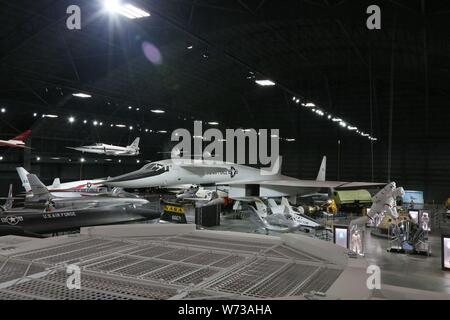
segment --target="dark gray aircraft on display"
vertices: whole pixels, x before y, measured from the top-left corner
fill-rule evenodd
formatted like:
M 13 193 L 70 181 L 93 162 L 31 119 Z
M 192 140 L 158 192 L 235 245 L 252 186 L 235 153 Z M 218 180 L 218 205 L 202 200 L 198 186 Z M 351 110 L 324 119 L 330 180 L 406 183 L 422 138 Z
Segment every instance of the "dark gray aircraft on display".
M 159 205 L 154 206 L 147 200 L 119 192 L 85 198 L 56 198 L 51 195 L 39 179 L 31 173 L 28 177 L 34 196 L 25 201 L 25 206 L 21 208 L 12 208 L 11 192 L 5 205 L 0 208 L 0 236 L 12 234 L 16 235 L 35 236 L 52 233 L 75 230 L 82 227 L 115 224 L 148 220 L 159 219 L 160 215 Z

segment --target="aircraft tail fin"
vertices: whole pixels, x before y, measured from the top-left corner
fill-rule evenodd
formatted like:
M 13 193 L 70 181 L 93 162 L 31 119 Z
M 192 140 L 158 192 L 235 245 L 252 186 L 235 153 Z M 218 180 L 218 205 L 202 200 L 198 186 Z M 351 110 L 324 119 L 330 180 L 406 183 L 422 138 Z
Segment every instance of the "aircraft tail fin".
M 51 198 L 51 195 L 47 188 L 39 179 L 36 175 L 32 174 L 28 174 L 27 177 L 31 187 L 33 195 L 33 198 L 44 198 L 46 199 Z
M 282 196 L 281 203 L 281 204 L 285 206 L 286 208 L 290 208 L 291 206 L 287 198 L 283 197 Z
M 26 130 L 26 131 L 17 136 L 12 139 L 12 140 L 23 141 L 28 138 L 28 137 L 31 133 L 31 130 Z
M 32 191 L 27 175 L 28 177 L 29 172 L 22 167 L 17 167 L 16 170 L 21 180 L 23 186 L 26 192 L 30 192 Z
M 3 209 L 8 210 L 12 209 L 14 200 L 13 195 L 13 190 L 12 192 L 13 186 L 14 185 L 10 184 L 9 189 L 8 196 L 6 201 L 3 207 Z
M 60 178 L 55 178 L 53 182 L 51 187 L 55 189 L 60 188 L 61 185 Z
M 277 206 L 277 204 L 274 199 L 268 199 L 268 203 L 271 208 L 276 208 Z
M 319 181 L 325 181 L 326 179 L 326 156 L 323 156 L 323 157 L 319 170 L 316 180 Z
M 139 147 L 140 137 L 137 137 L 128 147 L 132 148 L 133 149 L 139 149 Z

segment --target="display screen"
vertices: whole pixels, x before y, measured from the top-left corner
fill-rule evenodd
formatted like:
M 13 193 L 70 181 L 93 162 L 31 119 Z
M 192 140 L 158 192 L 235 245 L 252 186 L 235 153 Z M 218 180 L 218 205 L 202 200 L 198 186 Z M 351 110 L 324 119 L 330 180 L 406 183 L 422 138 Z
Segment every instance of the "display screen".
M 402 199 L 404 205 L 417 204 L 423 204 L 424 202 L 423 191 L 417 191 L 409 190 L 405 190 L 405 193 Z
M 450 237 L 447 237 L 443 236 L 442 251 L 442 260 L 443 258 L 442 265 L 445 270 L 446 269 L 450 270 Z
M 347 228 L 339 227 L 335 227 L 335 242 L 336 244 L 345 248 L 348 248 L 348 230 Z

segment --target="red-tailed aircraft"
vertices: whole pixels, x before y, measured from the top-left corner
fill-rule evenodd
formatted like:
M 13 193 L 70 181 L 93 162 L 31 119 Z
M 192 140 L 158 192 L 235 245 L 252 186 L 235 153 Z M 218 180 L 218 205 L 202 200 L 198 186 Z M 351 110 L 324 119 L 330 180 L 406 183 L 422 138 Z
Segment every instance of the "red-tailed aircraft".
M 28 130 L 17 136 L 12 139 L 8 140 L 0 140 L 0 146 L 3 146 L 15 148 L 30 148 L 25 145 L 24 140 L 28 138 L 28 137 L 31 133 L 31 130 Z

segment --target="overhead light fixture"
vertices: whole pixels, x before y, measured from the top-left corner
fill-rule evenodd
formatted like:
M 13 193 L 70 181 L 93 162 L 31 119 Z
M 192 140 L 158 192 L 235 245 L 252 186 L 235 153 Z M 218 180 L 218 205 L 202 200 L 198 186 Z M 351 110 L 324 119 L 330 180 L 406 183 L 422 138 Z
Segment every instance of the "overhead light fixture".
M 140 161 L 139 159 L 135 161 L 137 162 L 135 163 L 138 163 L 139 165 Z
M 37 113 L 33 113 L 33 117 L 37 117 L 38 114 Z
M 87 120 L 84 120 L 83 123 L 86 124 L 87 122 Z
M 1 108 L 0 111 L 1 113 L 5 113 L 6 112 L 6 108 Z
M 127 4 L 123 4 L 118 0 L 104 0 L 104 3 L 105 7 L 108 11 L 118 13 L 130 19 L 134 19 L 147 17 L 151 14 L 133 5 L 126 3 Z
M 5 158 L 3 156 L 0 156 L 0 161 L 1 161 Z
M 292 101 L 296 101 L 296 98 L 297 97 L 293 96 Z
M 89 94 L 83 93 L 73 93 L 72 95 L 76 97 L 83 98 L 90 98 L 93 97 Z
M 99 125 L 102 126 L 103 124 L 103 122 L 100 122 Z
M 370 134 L 362 133 L 361 136 L 366 137 L 370 136 L 368 135 Z
M 193 45 L 188 45 L 187 48 L 189 50 L 193 49 Z
M 43 113 L 42 118 L 58 118 L 58 115 L 50 114 L 44 114 Z
M 85 162 L 85 158 L 80 158 L 80 162 L 84 163 Z
M 150 129 L 145 129 L 145 132 L 148 132 L 149 130 Z
M 140 109 L 141 108 L 136 108 L 136 111 L 139 111 Z
M 96 126 L 98 125 L 98 121 L 93 121 L 93 125 Z
M 298 104 L 300 101 L 300 99 L 296 99 L 295 102 Z
M 210 125 L 219 125 L 219 123 L 214 121 L 210 122 L 207 123 Z
M 340 122 L 343 120 L 340 118 L 333 118 L 332 121 L 335 122 Z
M 314 112 L 320 116 L 324 116 L 324 112 L 318 109 Z
M 133 126 L 129 126 L 129 130 L 133 130 Z
M 123 160 L 119 159 L 118 162 L 121 163 L 121 161 Z
M 343 121 L 339 122 L 339 124 L 340 126 L 345 128 L 347 125 L 344 121 Z
M 158 109 L 154 109 L 152 110 L 151 111 L 151 112 L 161 114 L 161 113 L 165 113 L 165 111 L 163 110 Z
M 276 83 L 270 80 L 266 79 L 264 80 L 255 80 L 255 84 L 256 83 L 261 86 L 274 86 L 275 84 Z
M 302 103 L 302 106 L 307 107 L 313 107 L 317 106 L 313 103 L 309 102 L 307 103 Z
M 131 110 L 132 108 L 132 106 L 128 106 L 128 109 Z
M 333 117 L 330 115 L 328 115 L 327 118 L 330 119 Z
M 123 128 L 127 126 L 123 124 L 122 124 L 117 124 L 114 126 L 121 128 Z
M 69 123 L 74 123 L 75 122 L 75 118 L 72 116 L 71 115 L 68 119 Z
M 164 133 L 163 134 L 168 132 L 165 130 L 160 130 L 156 132 L 160 133 Z M 195 139 L 195 136 L 194 137 Z
M 285 141 L 289 142 L 293 142 L 297 140 L 294 138 L 286 138 Z
M 352 131 L 357 130 L 357 127 L 353 126 L 350 126 L 350 124 L 347 128 L 347 129 Z
M 36 160 L 39 161 L 42 159 L 38 156 L 37 158 L 36 156 Z
M 62 158 L 58 157 L 52 157 L 49 159 L 54 160 L 59 160 Z

